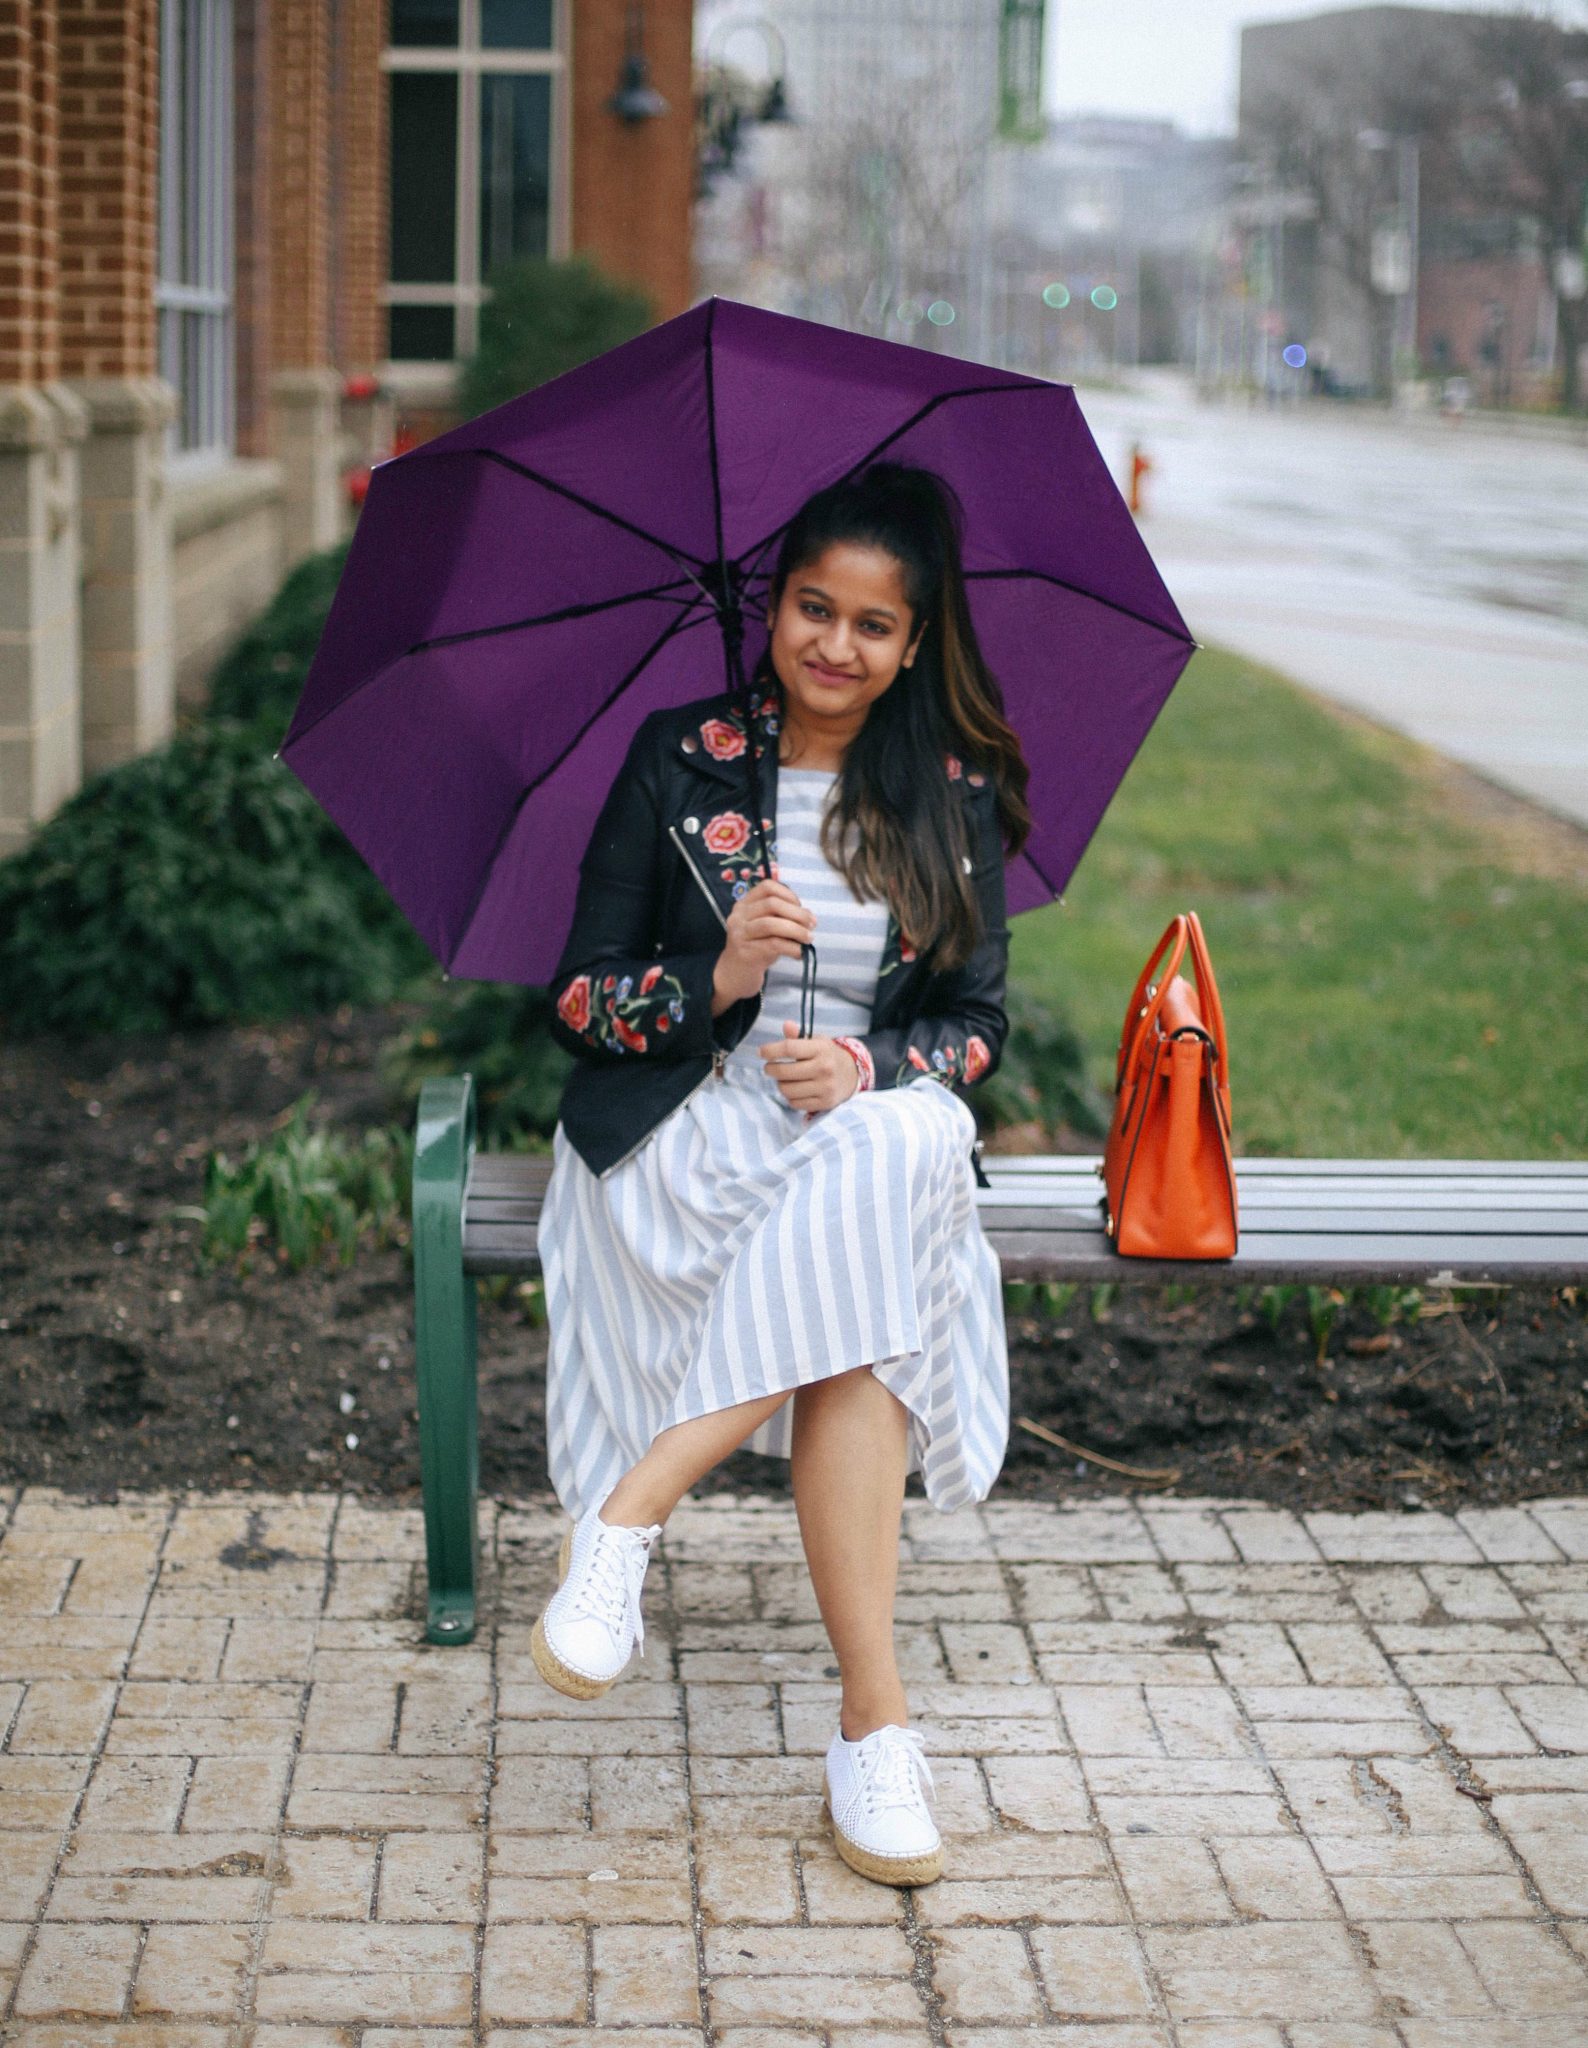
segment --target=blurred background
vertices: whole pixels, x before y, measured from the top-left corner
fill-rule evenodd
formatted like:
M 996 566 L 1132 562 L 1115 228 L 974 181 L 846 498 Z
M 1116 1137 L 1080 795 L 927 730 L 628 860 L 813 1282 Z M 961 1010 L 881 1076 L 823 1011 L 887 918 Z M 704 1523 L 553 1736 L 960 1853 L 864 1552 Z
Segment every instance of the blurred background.
M 1097 1150 L 1124 998 L 1170 913 L 1201 912 L 1229 1015 L 1238 1150 L 1320 1157 L 1583 1157 L 1588 1133 L 1588 5 L 1318 7 L 1281 0 L 253 0 L 19 0 L 0 69 L 0 1308 L 15 1471 L 59 1475 L 133 1430 L 155 1475 L 200 1453 L 218 1470 L 361 1469 L 379 1438 L 389 1477 L 414 1449 L 402 1355 L 412 1336 L 405 1218 L 414 1097 L 426 1073 L 474 1072 L 485 1143 L 547 1149 L 567 1059 L 547 1038 L 542 990 L 448 984 L 364 866 L 274 755 L 302 687 L 375 466 L 713 294 L 1070 384 L 1201 650 L 1183 676 L 1061 903 L 1015 921 L 1006 1063 L 970 1096 L 991 1150 Z M 538 1282 L 494 1301 L 504 1455 L 533 1400 L 518 1326 L 540 1322 Z

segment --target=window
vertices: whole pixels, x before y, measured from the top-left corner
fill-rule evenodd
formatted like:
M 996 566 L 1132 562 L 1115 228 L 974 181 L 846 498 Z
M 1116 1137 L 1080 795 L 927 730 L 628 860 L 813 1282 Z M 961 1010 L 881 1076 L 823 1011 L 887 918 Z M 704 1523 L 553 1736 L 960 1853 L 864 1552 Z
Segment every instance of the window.
M 492 267 L 517 256 L 560 255 L 566 250 L 567 143 L 566 48 L 568 0 L 388 0 L 387 70 L 390 114 L 390 265 L 386 289 L 389 360 L 448 362 L 474 353 L 478 314 Z
M 160 374 L 181 394 L 178 413 L 168 429 L 168 459 L 175 468 L 206 463 L 229 453 L 234 441 L 233 331 L 232 0 L 161 0 L 158 271 L 155 289 Z

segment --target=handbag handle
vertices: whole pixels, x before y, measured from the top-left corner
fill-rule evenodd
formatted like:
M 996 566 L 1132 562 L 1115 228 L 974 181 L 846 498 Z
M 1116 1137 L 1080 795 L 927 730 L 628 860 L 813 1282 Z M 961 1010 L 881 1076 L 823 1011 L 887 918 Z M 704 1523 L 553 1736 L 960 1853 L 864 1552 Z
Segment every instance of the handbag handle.
M 1178 970 L 1186 949 L 1189 935 L 1188 921 L 1184 915 L 1177 915 L 1169 923 L 1140 974 L 1128 1006 L 1117 1059 L 1115 1088 L 1117 1092 L 1143 1032 L 1148 1030 L 1163 1001 L 1168 984 Z M 1145 1006 L 1143 999 L 1155 970 L 1172 945 L 1173 950 Z
M 1224 1017 L 1210 958 L 1198 914 L 1193 911 L 1186 914 L 1197 989 L 1207 1026 L 1214 1042 L 1220 1084 L 1227 1090 L 1228 1084 L 1227 1046 Z

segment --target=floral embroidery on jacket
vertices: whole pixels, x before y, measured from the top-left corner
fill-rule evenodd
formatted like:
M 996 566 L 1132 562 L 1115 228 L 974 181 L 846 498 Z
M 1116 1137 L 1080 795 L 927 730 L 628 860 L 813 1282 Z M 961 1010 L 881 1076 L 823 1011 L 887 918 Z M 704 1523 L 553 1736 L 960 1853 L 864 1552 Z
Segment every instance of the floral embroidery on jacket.
M 620 1051 L 646 1052 L 651 1047 L 646 1031 L 663 1035 L 685 1016 L 685 991 L 680 980 L 653 963 L 641 978 L 636 992 L 632 976 L 605 976 L 597 988 L 589 974 L 575 975 L 556 1003 L 557 1015 L 568 1028 L 594 1045 Z
M 721 877 L 737 901 L 764 874 L 760 862 L 747 860 L 740 867 L 734 864 L 736 856 L 748 850 L 752 837 L 750 820 L 739 811 L 731 810 L 717 813 L 705 821 L 700 837 L 704 850 L 718 860 Z M 773 818 L 764 818 L 773 875 L 777 873 L 777 845 Z
M 929 1057 L 913 1044 L 907 1046 L 905 1058 L 896 1070 L 895 1085 L 904 1085 L 920 1074 L 950 1087 L 970 1078 L 968 1061 L 962 1062 L 959 1046 L 952 1041 L 940 1048 L 934 1048 Z M 978 1039 L 982 1052 L 986 1052 L 985 1044 Z
M 699 727 L 699 737 L 707 753 L 717 760 L 730 760 L 738 758 L 746 752 L 747 744 L 745 734 L 738 724 L 714 718 L 706 721 Z

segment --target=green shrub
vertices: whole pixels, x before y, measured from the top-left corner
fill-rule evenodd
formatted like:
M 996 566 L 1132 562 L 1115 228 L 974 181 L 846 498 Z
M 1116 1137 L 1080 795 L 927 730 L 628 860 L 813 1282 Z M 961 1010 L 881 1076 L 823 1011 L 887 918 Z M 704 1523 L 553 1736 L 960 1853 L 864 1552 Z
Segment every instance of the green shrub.
M 411 1120 L 424 1079 L 470 1072 L 474 1079 L 479 1144 L 493 1150 L 533 1149 L 551 1139 L 562 1089 L 573 1057 L 550 1038 L 551 1001 L 547 990 L 515 984 L 464 982 L 442 986 L 414 1024 L 387 1042 L 381 1053 L 382 1080 Z
M 242 725 L 219 721 L 187 729 L 164 748 L 123 763 L 93 778 L 46 823 L 27 846 L 0 866 L 0 1025 L 14 1034 L 160 1031 L 320 1012 L 348 1001 L 367 1005 L 393 1000 L 434 960 L 357 854 L 304 788 Z
M 490 295 L 481 306 L 477 350 L 459 371 L 458 402 L 464 418 L 474 418 L 638 335 L 654 322 L 654 308 L 645 294 L 611 281 L 584 256 L 567 259 L 520 259 L 494 269 L 485 281 Z
M 352 543 L 350 536 L 296 564 L 271 601 L 219 663 L 210 684 L 209 715 L 234 720 L 248 727 L 265 752 L 279 747 L 292 717 L 323 630 Z
M 231 1258 L 244 1261 L 251 1250 L 261 1248 L 295 1270 L 333 1258 L 350 1265 L 361 1239 L 371 1238 L 378 1247 L 408 1240 L 406 1225 L 411 1205 L 413 1139 L 399 1127 L 375 1128 L 354 1139 L 308 1124 L 308 1110 L 316 1095 L 312 1089 L 293 1104 L 284 1123 L 267 1141 L 251 1143 L 237 1164 L 215 1148 L 206 1155 L 203 1206 L 182 1206 L 171 1213 L 204 1222 L 200 1257 L 211 1264 Z
M 1036 1121 L 1053 1130 L 1064 1128 L 1081 1135 L 1099 1137 L 1107 1133 L 1111 1106 L 1087 1076 L 1085 1048 L 1074 1027 L 1052 1007 L 1012 984 L 1005 995 L 1010 1027 L 998 1071 L 985 1082 L 975 1085 L 967 1096 L 988 1132 L 1013 1124 Z

